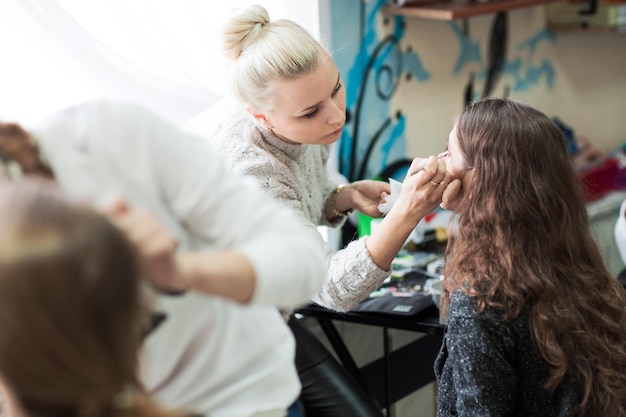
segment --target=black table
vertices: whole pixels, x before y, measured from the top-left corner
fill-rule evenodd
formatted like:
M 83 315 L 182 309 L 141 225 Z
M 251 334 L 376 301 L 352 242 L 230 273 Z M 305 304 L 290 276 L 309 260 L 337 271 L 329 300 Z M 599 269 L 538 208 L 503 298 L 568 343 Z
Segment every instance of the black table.
M 355 312 L 339 313 L 314 304 L 296 310 L 299 315 L 315 318 L 318 322 L 343 365 L 361 386 L 368 392 L 372 393 L 386 409 L 388 417 L 392 416 L 392 404 L 407 395 L 435 380 L 433 364 L 442 342 L 446 326 L 440 323 L 439 312 L 434 305 L 417 314 L 408 316 L 369 312 Z M 383 343 L 383 350 L 381 358 L 360 368 L 356 364 L 341 336 L 333 323 L 335 320 L 380 327 L 382 331 Z M 407 345 L 395 350 L 390 349 L 388 329 L 396 329 L 420 333 L 425 335 Z

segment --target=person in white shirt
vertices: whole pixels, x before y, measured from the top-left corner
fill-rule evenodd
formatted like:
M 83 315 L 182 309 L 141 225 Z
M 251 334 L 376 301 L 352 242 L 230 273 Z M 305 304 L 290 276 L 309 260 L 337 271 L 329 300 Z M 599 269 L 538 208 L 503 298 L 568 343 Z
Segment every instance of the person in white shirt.
M 319 245 L 303 237 L 303 227 L 295 215 L 274 201 L 255 185 L 227 172 L 221 160 L 203 140 L 183 132 L 145 109 L 134 104 L 97 100 L 68 108 L 25 130 L 14 124 L 0 124 L 0 152 L 12 176 L 12 166 L 19 165 L 23 173 L 52 176 L 70 194 L 95 202 L 116 191 L 128 201 L 128 208 L 116 207 L 118 222 L 124 223 L 141 209 L 147 210 L 173 235 L 177 248 L 176 256 L 165 263 L 173 273 L 156 279 L 156 284 L 176 294 L 158 292 L 155 327 L 147 336 L 142 354 L 142 378 L 145 386 L 166 405 L 213 417 L 283 416 L 299 396 L 300 385 L 294 365 L 294 340 L 278 309 L 291 309 L 303 304 L 319 289 L 326 273 Z M 139 243 L 142 237 L 130 236 Z
M 626 264 L 626 199 L 621 204 L 616 222 L 614 228 L 614 236 L 618 252 L 623 263 Z M 626 288 L 626 268 L 619 273 L 617 278 L 620 283 Z

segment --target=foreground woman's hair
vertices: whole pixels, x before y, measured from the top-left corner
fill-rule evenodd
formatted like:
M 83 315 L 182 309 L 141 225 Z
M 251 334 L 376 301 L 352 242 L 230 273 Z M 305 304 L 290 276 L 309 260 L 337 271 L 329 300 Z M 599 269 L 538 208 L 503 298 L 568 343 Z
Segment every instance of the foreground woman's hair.
M 137 379 L 138 351 L 141 341 L 141 332 L 147 317 L 142 301 L 140 286 L 140 265 L 134 249 L 121 232 L 92 209 L 71 200 L 50 184 L 24 181 L 17 183 L 0 183 L 0 375 L 14 402 L 14 417 L 33 417 L 168 416 L 144 394 Z
M 447 251 L 445 295 L 442 307 L 446 311 L 451 291 L 463 291 L 476 301 L 480 312 L 489 306 L 501 312 L 503 319 L 517 317 L 526 307 L 529 313 L 532 336 L 550 372 L 545 387 L 552 392 L 568 374 L 574 377 L 579 387 L 581 415 L 604 416 L 626 416 L 626 292 L 607 270 L 590 230 L 587 212 L 576 175 L 573 171 L 561 132 L 546 115 L 526 105 L 499 99 L 488 99 L 469 105 L 458 118 L 456 132 L 460 148 L 468 164 L 474 170 L 471 185 L 464 192 L 464 200 L 458 210 L 458 233 L 451 237 Z

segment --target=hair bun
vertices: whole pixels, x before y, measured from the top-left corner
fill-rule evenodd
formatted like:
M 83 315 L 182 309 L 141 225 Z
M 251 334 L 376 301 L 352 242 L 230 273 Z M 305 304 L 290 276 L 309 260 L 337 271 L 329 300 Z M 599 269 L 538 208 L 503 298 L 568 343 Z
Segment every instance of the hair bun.
M 224 27 L 221 40 L 223 53 L 228 59 L 233 60 L 237 59 L 246 48 L 249 45 L 255 42 L 261 35 L 264 25 L 270 23 L 270 18 L 268 12 L 263 6 L 257 5 L 251 5 L 245 9 L 237 12 L 230 17 Z

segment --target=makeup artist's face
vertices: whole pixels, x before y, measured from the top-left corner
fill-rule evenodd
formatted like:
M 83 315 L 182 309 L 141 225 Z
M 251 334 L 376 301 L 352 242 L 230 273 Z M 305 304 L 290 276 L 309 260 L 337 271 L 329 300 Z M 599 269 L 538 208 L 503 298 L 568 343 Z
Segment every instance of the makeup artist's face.
M 328 57 L 321 61 L 317 69 L 312 72 L 294 80 L 277 82 L 275 86 L 275 110 L 264 115 L 262 122 L 280 138 L 287 141 L 296 143 L 325 145 L 334 143 L 339 139 L 346 117 L 346 93 L 338 70 L 332 58 Z

